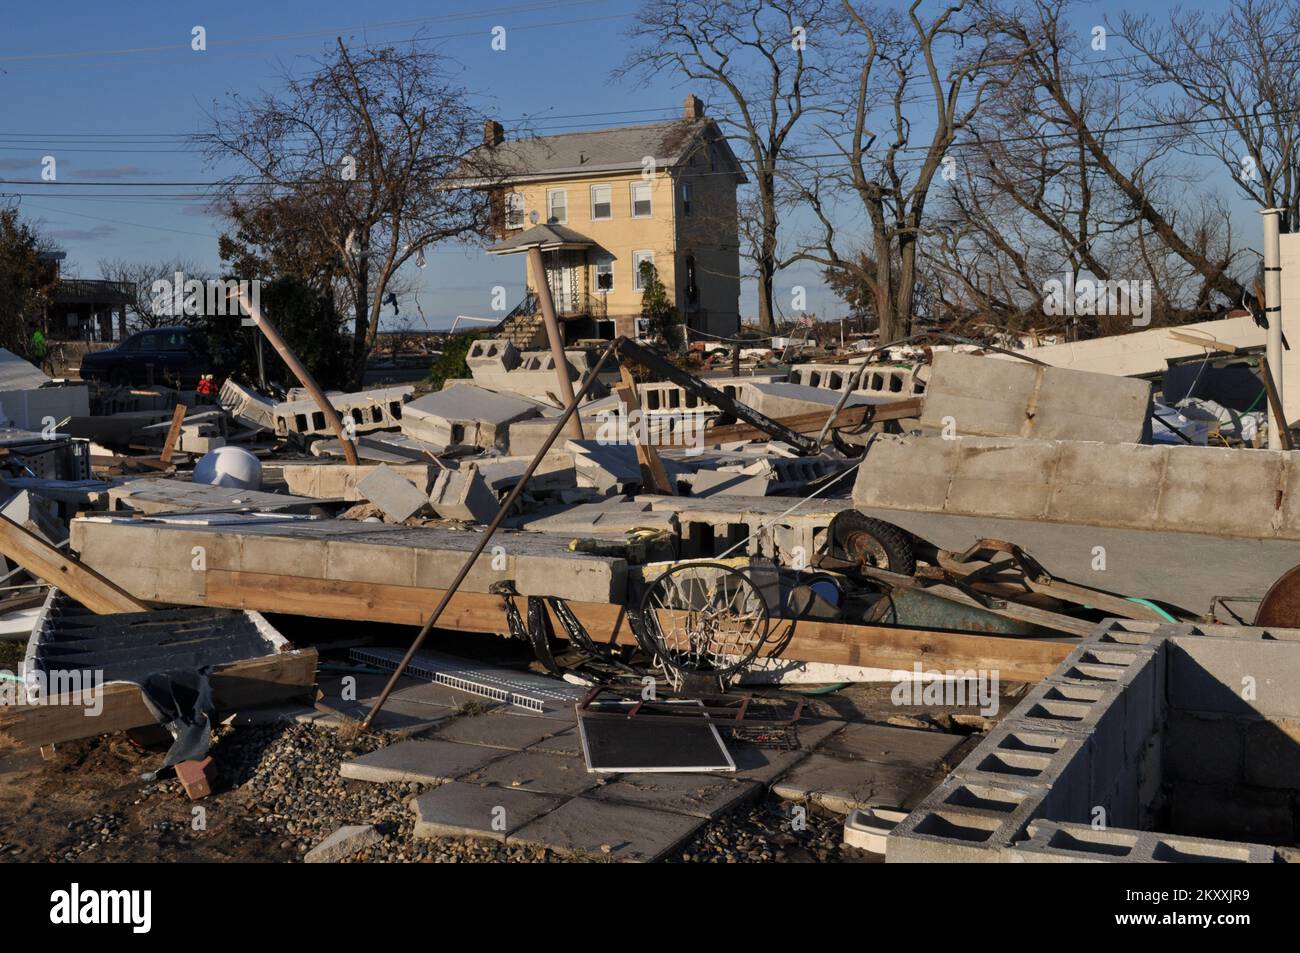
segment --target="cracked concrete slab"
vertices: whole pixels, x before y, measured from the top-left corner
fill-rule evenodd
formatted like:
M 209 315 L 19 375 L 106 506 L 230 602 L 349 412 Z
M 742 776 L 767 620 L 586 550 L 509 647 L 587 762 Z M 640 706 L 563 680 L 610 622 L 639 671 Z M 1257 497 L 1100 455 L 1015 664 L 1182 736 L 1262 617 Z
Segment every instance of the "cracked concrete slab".
M 660 859 L 681 845 L 705 823 L 704 819 L 684 814 L 677 814 L 624 804 L 607 803 L 579 797 L 567 802 L 555 810 L 531 822 L 506 838 L 508 843 L 532 846 L 546 846 L 561 852 L 591 855 L 617 861 L 650 862 Z
M 508 755 L 465 775 L 463 779 L 484 783 L 554 795 L 576 795 L 595 787 L 599 779 L 586 771 L 585 764 L 579 760 L 563 756 L 535 751 L 524 751 Z M 478 749 L 492 752 L 499 755 L 501 751 L 494 749 Z
M 345 778 L 383 783 L 394 782 L 444 783 L 483 767 L 503 753 L 499 750 L 445 741 L 420 739 L 405 741 L 382 748 L 341 765 L 340 774 Z
M 421 795 L 413 801 L 412 809 L 415 815 L 414 835 L 417 839 L 449 836 L 485 838 L 505 842 L 507 835 L 559 806 L 564 799 L 523 790 L 485 786 L 453 781 L 439 786 Z
M 583 796 L 592 800 L 630 804 L 708 819 L 715 818 L 729 812 L 740 804 L 758 795 L 763 786 L 756 782 L 721 777 L 714 775 L 676 774 L 646 774 L 627 775 L 592 790 Z

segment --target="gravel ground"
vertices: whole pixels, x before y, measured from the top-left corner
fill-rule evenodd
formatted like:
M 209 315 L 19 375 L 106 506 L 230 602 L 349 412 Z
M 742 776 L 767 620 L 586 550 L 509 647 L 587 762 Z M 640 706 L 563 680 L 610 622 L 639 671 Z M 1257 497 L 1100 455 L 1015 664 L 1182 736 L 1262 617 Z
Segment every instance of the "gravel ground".
M 0 861 L 162 860 L 294 862 L 343 824 L 374 824 L 384 838 L 353 857 L 357 861 L 400 862 L 534 862 L 569 859 L 551 851 L 462 838 L 414 839 L 410 802 L 428 786 L 411 783 L 378 784 L 344 779 L 338 774 L 340 763 L 399 739 L 376 735 L 359 736 L 314 726 L 284 723 L 220 728 L 215 735 L 213 752 L 220 771 L 211 797 L 192 805 L 174 779 L 142 782 L 139 775 L 159 763 L 160 752 L 137 749 L 121 734 L 61 746 L 53 763 L 29 757 L 0 787 L 0 813 L 10 814 L 13 823 L 0 830 Z M 706 825 L 667 860 L 680 863 L 804 862 L 873 862 L 876 857 L 842 844 L 843 818 L 809 805 L 801 815 L 794 805 L 770 794 Z M 865 689 L 811 702 L 812 710 L 877 721 L 928 718 L 908 727 L 933 727 L 926 712 L 901 713 L 878 691 Z M 206 824 L 195 824 L 196 813 L 205 815 Z

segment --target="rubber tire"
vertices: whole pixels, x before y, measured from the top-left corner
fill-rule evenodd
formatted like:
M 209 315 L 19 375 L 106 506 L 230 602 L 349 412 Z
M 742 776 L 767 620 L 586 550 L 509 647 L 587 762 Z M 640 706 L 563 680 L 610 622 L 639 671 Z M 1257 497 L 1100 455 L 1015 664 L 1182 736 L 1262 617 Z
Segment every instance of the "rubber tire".
M 914 548 L 910 535 L 898 527 L 886 522 L 866 516 L 854 510 L 847 510 L 836 516 L 831 528 L 831 541 L 835 546 L 848 532 L 869 534 L 880 546 L 889 560 L 888 571 L 909 576 L 915 574 L 916 566 Z

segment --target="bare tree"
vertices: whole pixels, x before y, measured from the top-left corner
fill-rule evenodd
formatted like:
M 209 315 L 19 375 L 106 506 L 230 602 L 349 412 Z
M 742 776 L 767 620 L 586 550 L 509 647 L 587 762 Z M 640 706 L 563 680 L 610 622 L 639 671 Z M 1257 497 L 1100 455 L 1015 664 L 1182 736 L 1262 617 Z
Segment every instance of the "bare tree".
M 1177 257 L 1201 285 L 1193 298 L 1207 303 L 1214 299 L 1236 304 L 1256 305 L 1256 298 L 1239 277 L 1242 250 L 1223 243 L 1224 231 L 1202 215 L 1188 215 L 1179 181 L 1186 183 L 1197 173 L 1173 168 L 1166 157 L 1186 136 L 1185 129 L 1158 120 L 1142 124 L 1124 105 L 1116 103 L 1113 111 L 1127 115 L 1126 122 L 1097 125 L 1094 103 L 1077 99 L 1077 39 L 1065 22 L 1071 0 L 1031 0 L 1001 13 L 1000 33 L 1021 52 L 1018 78 L 1034 95 L 1024 108 L 1047 119 L 1052 128 L 1076 141 L 1082 160 L 1113 187 L 1141 223 L 1143 239 Z M 1130 148 L 1137 141 L 1145 148 Z M 1112 135 L 1123 130 L 1128 136 Z
M 927 231 L 926 205 L 937 175 L 957 161 L 948 154 L 957 137 L 979 111 L 987 92 L 1024 53 L 1002 49 L 980 4 L 968 0 L 956 0 L 933 15 L 922 13 L 922 0 L 914 0 L 905 12 L 887 11 L 843 0 L 847 43 L 842 50 L 844 70 L 852 69 L 853 82 L 844 84 L 848 93 L 830 111 L 842 119 L 821 127 L 838 156 L 829 163 L 806 162 L 804 195 L 820 224 L 820 238 L 805 243 L 798 255 L 863 284 L 870 292 L 882 342 L 899 339 L 910 329 L 917 286 L 919 244 Z M 845 238 L 836 205 L 847 194 L 866 221 L 867 247 Z M 927 136 L 916 131 L 933 125 Z
M 489 151 L 479 150 L 485 117 L 470 104 L 466 91 L 454 82 L 448 62 L 416 47 L 364 49 L 353 56 L 339 39 L 336 53 L 318 62 L 316 72 L 303 79 L 285 76 L 282 91 L 250 102 L 235 94 L 213 111 L 211 132 L 203 138 L 212 161 L 235 160 L 242 169 L 224 181 L 223 196 L 246 240 L 260 244 L 288 241 L 296 252 L 316 254 L 307 280 L 338 274 L 354 313 L 352 385 L 359 386 L 367 356 L 374 346 L 382 309 L 399 268 L 435 243 L 486 235 L 489 222 L 488 193 L 463 186 L 488 176 L 479 166 Z M 271 216 L 254 214 L 261 209 L 286 220 L 285 234 L 251 235 L 250 223 L 266 223 Z
M 207 270 L 188 259 L 173 259 L 145 262 L 136 262 L 125 259 L 99 260 L 98 269 L 103 278 L 121 285 L 123 292 L 132 296 L 126 305 L 128 319 L 133 330 L 163 326 L 176 323 L 176 317 L 170 294 L 165 302 L 156 301 L 158 282 L 165 282 L 170 289 L 175 283 L 179 272 L 183 281 L 193 279 L 204 281 L 211 277 Z
M 1300 78 L 1295 67 L 1300 57 L 1300 6 L 1292 0 L 1233 0 L 1222 13 L 1176 12 L 1159 25 L 1152 17 L 1124 14 L 1120 20 L 1127 39 L 1147 57 L 1139 78 L 1150 93 L 1152 119 L 1170 125 L 1178 143 L 1200 157 L 1207 153 L 1223 162 L 1237 188 L 1263 207 L 1283 208 L 1288 226 L 1300 226 Z
M 792 137 L 803 116 L 813 107 L 814 89 L 819 72 L 811 54 L 830 41 L 832 0 L 653 0 L 642 8 L 629 34 L 638 44 L 616 76 L 657 74 L 669 68 L 685 78 L 706 83 L 728 100 L 727 112 L 715 118 L 729 140 L 739 146 L 738 156 L 755 189 L 752 207 L 757 216 L 747 221 L 748 256 L 754 261 L 758 286 L 759 324 L 766 332 L 774 329 L 774 280 L 780 267 L 779 236 L 782 207 L 779 182 L 782 163 L 793 150 Z

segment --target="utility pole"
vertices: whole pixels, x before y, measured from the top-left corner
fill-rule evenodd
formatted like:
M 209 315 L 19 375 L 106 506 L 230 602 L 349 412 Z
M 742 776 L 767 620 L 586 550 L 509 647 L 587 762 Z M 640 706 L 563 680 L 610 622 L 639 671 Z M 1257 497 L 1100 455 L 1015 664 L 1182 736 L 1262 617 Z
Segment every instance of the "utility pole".
M 1264 232 L 1264 312 L 1267 323 L 1267 338 L 1266 342 L 1267 372 L 1272 375 L 1273 386 L 1277 393 L 1279 406 L 1275 412 L 1273 404 L 1269 403 L 1269 448 L 1275 450 L 1285 449 L 1284 433 L 1288 422 L 1278 416 L 1285 404 L 1285 393 L 1283 377 L 1283 340 L 1281 294 L 1280 227 L 1282 208 L 1262 209 Z

